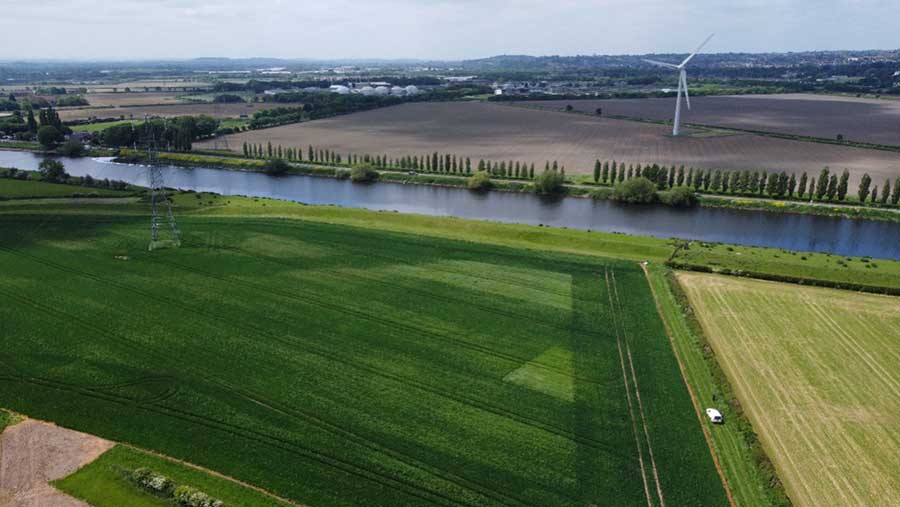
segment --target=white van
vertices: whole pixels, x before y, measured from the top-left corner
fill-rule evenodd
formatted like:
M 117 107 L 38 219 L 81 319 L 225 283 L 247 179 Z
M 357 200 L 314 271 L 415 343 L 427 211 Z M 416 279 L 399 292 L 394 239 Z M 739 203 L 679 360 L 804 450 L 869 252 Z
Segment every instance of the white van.
M 716 409 L 712 408 L 707 408 L 706 413 L 712 423 L 717 424 L 722 424 L 724 421 L 722 414 Z

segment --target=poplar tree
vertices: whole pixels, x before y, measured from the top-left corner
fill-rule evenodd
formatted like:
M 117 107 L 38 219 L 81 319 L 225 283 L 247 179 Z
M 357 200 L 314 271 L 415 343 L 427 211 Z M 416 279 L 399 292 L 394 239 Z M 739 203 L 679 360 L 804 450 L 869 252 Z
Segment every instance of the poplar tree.
M 249 147 L 247 142 L 244 142 L 242 146 L 242 149 L 244 157 L 248 157 L 249 155 Z
M 682 165 L 678 168 L 677 175 L 677 185 L 679 186 L 683 186 L 685 181 L 685 169 L 684 165 Z
M 670 189 L 674 186 L 675 180 L 676 169 L 674 165 L 673 165 L 669 167 L 668 173 L 667 184 Z
M 827 188 L 826 192 L 826 196 L 827 200 L 832 201 L 837 193 L 838 185 L 838 178 L 836 174 L 832 174 L 829 179 Z
M 610 170 L 610 183 L 614 185 L 616 183 L 617 177 L 617 170 L 615 162 L 613 162 L 613 163 Z
M 860 202 L 864 204 L 868 195 L 869 195 L 871 182 L 871 178 L 866 172 L 861 178 L 858 189 L 858 198 Z
M 466 173 L 469 174 L 471 173 L 471 161 L 469 157 L 466 157 L 465 164 Z
M 703 169 L 699 169 L 694 173 L 693 184 L 695 191 L 699 191 L 701 189 L 703 181 L 703 173 L 704 173 Z
M 718 192 L 721 190 L 722 176 L 722 171 L 717 169 L 713 175 L 711 185 L 714 192 Z
M 872 186 L 870 203 L 873 204 L 876 202 L 878 192 L 878 188 L 877 185 L 873 187 Z
M 799 184 L 797 191 L 797 196 L 802 199 L 806 192 L 808 180 L 807 172 L 803 172 L 800 179 Z
M 602 165 L 598 158 L 597 160 L 596 158 L 593 171 L 593 179 L 595 183 L 599 183 L 601 175 L 602 169 Z
M 604 184 L 608 183 L 609 171 L 609 165 L 608 161 L 607 161 L 603 163 L 602 170 L 602 181 Z
M 534 163 L 532 162 L 530 166 L 529 173 L 529 177 L 530 179 L 534 179 Z
M 775 174 L 770 176 L 767 181 L 765 190 L 767 194 L 771 197 L 776 196 L 778 187 L 780 180 L 779 174 Z
M 693 186 L 694 174 L 694 170 L 692 166 L 688 171 L 686 181 L 686 186 L 691 187 Z
M 729 176 L 729 185 L 728 183 L 729 188 L 732 193 L 737 193 L 739 189 L 740 183 L 740 175 L 738 171 L 732 171 Z
M 787 182 L 787 194 L 789 197 L 793 197 L 797 184 L 796 178 L 794 173 L 791 174 Z
M 845 200 L 846 195 L 848 191 L 849 176 L 849 171 L 845 168 L 842 173 L 839 182 L 837 186 L 837 196 L 840 201 Z
M 890 180 L 886 180 L 882 188 L 880 203 L 883 205 L 887 204 L 891 191 L 891 187 Z
M 829 175 L 829 169 L 826 165 L 822 170 L 819 177 L 818 176 L 817 183 L 815 189 L 815 195 L 818 200 L 822 200 L 826 193 L 828 189 Z
M 900 200 L 900 177 L 897 177 L 894 183 L 891 196 L 891 205 L 897 205 Z
M 704 191 L 708 191 L 711 181 L 711 170 L 708 170 L 704 172 L 703 177 L 703 187 Z

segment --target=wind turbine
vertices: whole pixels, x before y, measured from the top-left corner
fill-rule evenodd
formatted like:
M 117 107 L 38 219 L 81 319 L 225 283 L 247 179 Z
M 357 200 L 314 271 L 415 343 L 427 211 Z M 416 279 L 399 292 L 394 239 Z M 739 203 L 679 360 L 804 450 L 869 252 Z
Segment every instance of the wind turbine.
M 681 98 L 683 92 L 685 97 L 687 106 L 689 110 L 691 109 L 687 81 L 687 74 L 685 68 L 692 58 L 707 44 L 714 34 L 710 34 L 700 45 L 697 49 L 686 58 L 679 65 L 647 59 L 644 59 L 645 62 L 664 67 L 677 70 L 679 77 L 676 106 L 672 136 L 679 136 L 681 113 Z

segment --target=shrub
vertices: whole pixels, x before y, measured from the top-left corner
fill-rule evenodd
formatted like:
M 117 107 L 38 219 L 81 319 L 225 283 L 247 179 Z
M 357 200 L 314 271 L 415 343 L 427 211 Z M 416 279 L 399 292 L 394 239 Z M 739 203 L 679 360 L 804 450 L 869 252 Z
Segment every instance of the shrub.
M 695 206 L 697 203 L 697 197 L 694 191 L 688 187 L 680 186 L 682 187 L 676 187 L 666 192 L 659 193 L 660 200 L 665 204 L 669 206 L 686 208 Z
M 183 485 L 177 487 L 172 495 L 178 505 L 186 507 L 224 507 L 224 503 L 220 500 L 211 497 L 205 493 L 193 487 Z
M 283 160 L 279 159 L 273 159 L 266 162 L 263 167 L 266 174 L 277 176 L 286 174 L 290 169 L 290 165 Z
M 489 190 L 493 185 L 489 174 L 485 171 L 479 171 L 469 178 L 467 185 L 470 190 L 483 191 Z
M 78 157 L 83 156 L 85 151 L 82 143 L 76 139 L 69 139 L 58 149 L 59 153 L 65 156 L 74 157 Z
M 645 178 L 641 177 L 639 178 L 633 178 L 617 184 L 613 190 L 613 200 L 626 203 L 635 204 L 648 204 L 656 201 L 658 197 L 656 190 L 656 184 Z
M 351 175 L 351 171 L 346 170 L 342 169 L 338 169 L 335 171 L 335 175 L 336 179 L 340 180 L 344 180 L 349 179 Z
M 380 175 L 377 170 L 375 170 L 371 164 L 363 164 L 355 166 L 351 170 L 350 179 L 354 182 L 373 182 L 378 180 Z
M 603 187 L 605 188 L 598 188 L 591 190 L 588 194 L 589 197 L 596 200 L 606 200 L 612 198 L 612 189 Z
M 132 472 L 130 479 L 134 482 L 141 488 L 161 496 L 170 496 L 175 488 L 175 483 L 166 477 L 156 473 L 146 468 L 138 468 Z
M 68 178 L 68 174 L 65 171 L 65 167 L 63 163 L 57 160 L 49 159 L 45 159 L 40 163 L 39 168 L 44 180 L 51 182 L 59 182 L 64 181 Z
M 541 194 L 556 194 L 565 192 L 565 188 L 564 184 L 565 180 L 564 175 L 555 170 L 545 170 L 543 173 L 536 177 L 533 184 L 535 192 Z

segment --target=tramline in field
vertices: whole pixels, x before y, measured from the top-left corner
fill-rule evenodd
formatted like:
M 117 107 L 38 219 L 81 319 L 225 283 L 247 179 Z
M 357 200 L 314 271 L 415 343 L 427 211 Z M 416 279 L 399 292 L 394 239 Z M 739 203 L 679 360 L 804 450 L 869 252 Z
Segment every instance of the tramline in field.
M 291 220 L 183 216 L 183 248 L 146 251 L 141 217 L 113 214 L 76 216 L 2 215 L 1 259 L 16 275 L 0 278 L 4 350 L 16 355 L 15 369 L 6 372 L 0 405 L 106 437 L 130 442 L 226 473 L 303 503 L 320 506 L 368 505 L 579 506 L 612 502 L 618 505 L 723 505 L 727 500 L 642 272 L 635 264 Z M 172 317 L 165 328 L 145 326 L 143 316 L 160 311 Z M 42 222 L 40 237 L 31 231 Z

